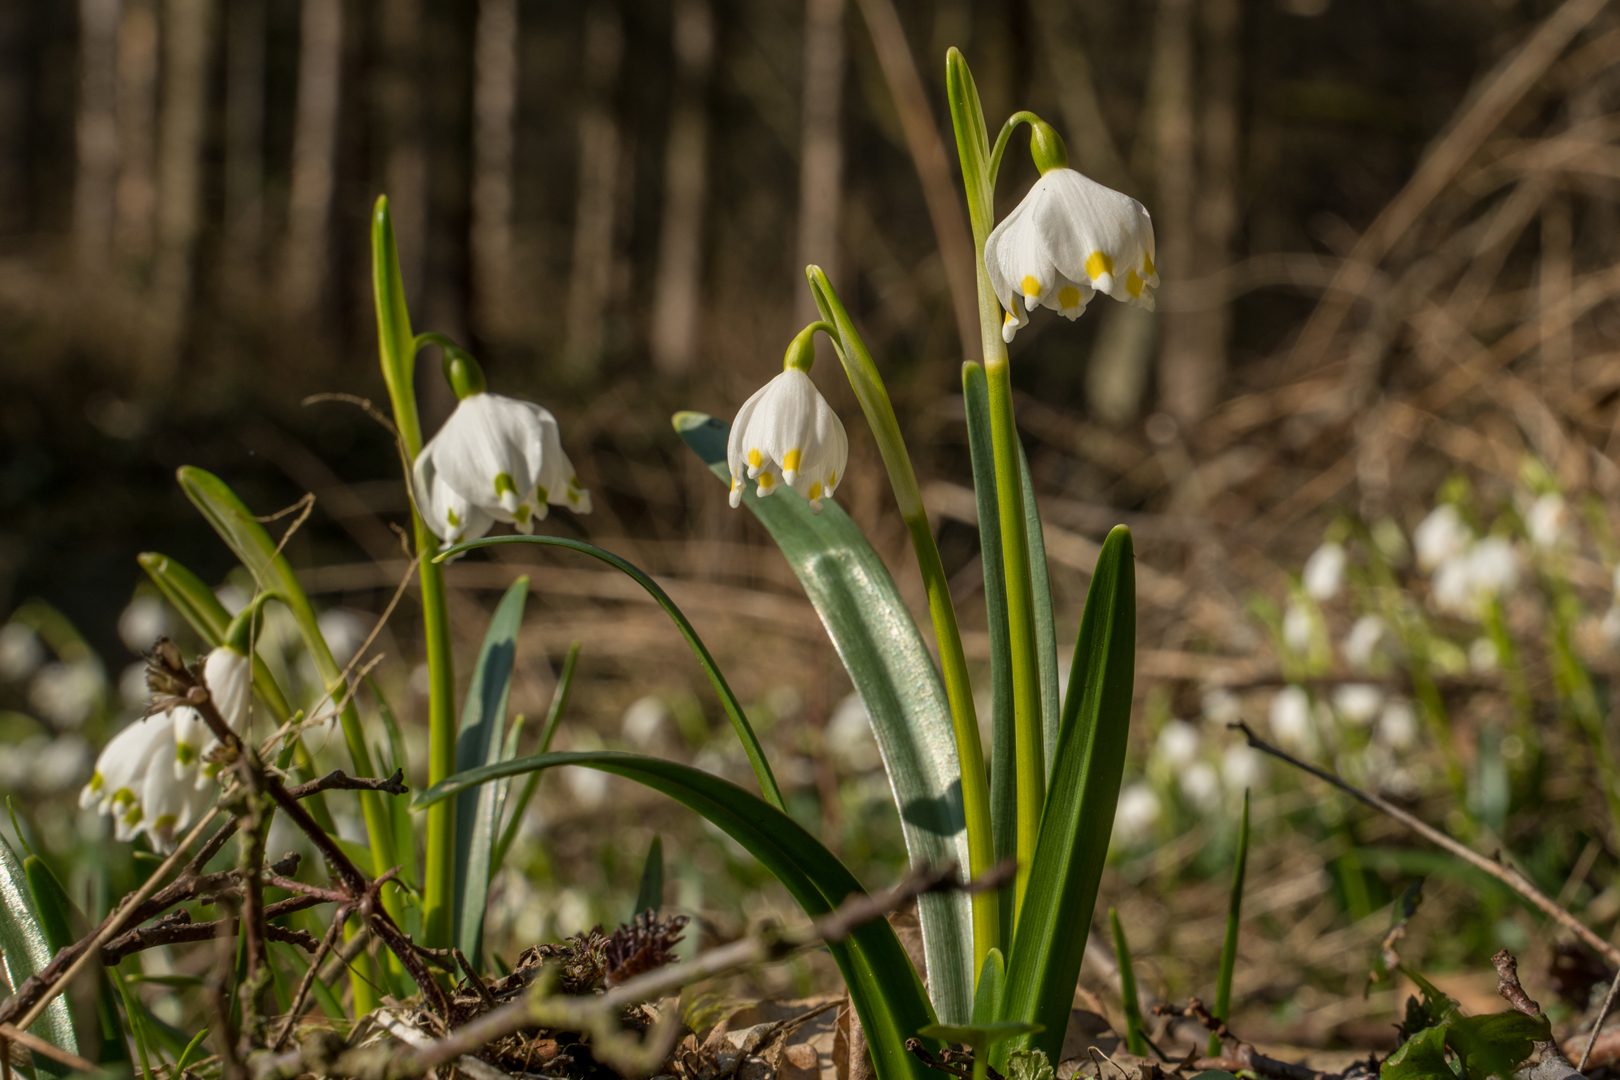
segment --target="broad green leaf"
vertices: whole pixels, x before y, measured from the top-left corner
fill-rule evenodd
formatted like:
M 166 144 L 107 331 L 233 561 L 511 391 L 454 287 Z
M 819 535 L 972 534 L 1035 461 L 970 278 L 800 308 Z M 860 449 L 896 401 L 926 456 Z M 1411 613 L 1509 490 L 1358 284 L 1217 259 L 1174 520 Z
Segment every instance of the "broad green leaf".
M 520 576 L 507 590 L 493 614 L 465 698 L 456 748 L 456 771 L 461 772 L 500 761 L 507 709 L 519 631 L 528 590 L 528 578 Z M 499 819 L 500 785 L 486 785 L 463 792 L 456 800 L 455 909 L 456 944 L 477 964 L 490 878 L 491 855 Z
M 634 754 L 605 751 L 533 755 L 461 773 L 420 794 L 415 804 L 423 807 L 479 784 L 561 765 L 581 765 L 622 776 L 668 795 L 714 824 L 745 848 L 780 881 L 807 915 L 824 915 L 850 896 L 863 893 L 859 882 L 830 851 L 782 811 L 732 783 L 687 765 Z M 905 1040 L 936 1019 L 921 983 L 888 921 L 879 918 L 856 928 L 845 942 L 826 945 L 846 982 L 866 1034 L 880 1080 L 926 1080 L 926 1071 L 919 1060 L 905 1049 Z
M 1055 1070 L 1043 1052 L 1037 1051 L 1022 1051 L 1011 1054 L 1007 1066 L 1007 1080 L 1056 1080 Z
M 40 924 L 53 955 L 74 942 L 73 926 L 75 921 L 84 922 L 51 867 L 36 855 L 29 855 L 23 861 L 24 870 L 40 919 Z M 101 1064 L 128 1063 L 128 1051 L 118 1016 L 114 992 L 104 970 L 97 970 L 98 983 L 96 1012 L 101 1042 L 96 1060 Z
M 506 535 L 465 542 L 447 549 L 439 558 L 447 558 L 475 548 L 516 543 L 558 547 L 587 554 L 621 571 L 644 588 L 672 619 L 692 650 L 720 698 L 746 753 L 766 800 L 779 809 L 783 804 L 780 792 L 755 732 L 721 671 L 689 620 L 651 576 L 617 555 L 587 543 L 562 537 L 537 535 Z
M 1438 989 L 1419 973 L 1403 966 L 1399 969 L 1411 979 L 1423 995 L 1421 1001 L 1414 996 L 1407 999 L 1405 1017 L 1397 1032 L 1403 1040 L 1409 1038 L 1418 1031 L 1430 1027 L 1445 1027 L 1462 1016 L 1459 1003 Z
M 1009 961 L 1005 1019 L 1042 1023 L 1046 1030 L 1027 1044 L 1057 1058 L 1070 1011 L 1118 800 L 1130 718 L 1134 677 L 1136 607 L 1133 547 L 1129 530 L 1120 525 L 1110 532 L 1099 555 L 1081 620 L 1050 785 L 1027 889 Z
M 581 644 L 575 640 L 571 645 L 558 679 L 547 717 L 535 754 L 548 753 L 570 695 Z M 491 872 L 503 865 L 507 854 L 519 831 L 523 817 L 537 788 L 540 772 L 532 772 L 526 777 L 519 795 L 506 814 L 506 824 L 491 859 Z M 504 757 L 508 760 L 516 757 L 515 745 L 512 752 Z
M 273 593 L 288 609 L 299 627 L 307 651 L 331 697 L 331 706 L 339 708 L 339 721 L 356 775 L 374 775 L 360 719 L 342 672 L 318 626 L 316 614 L 291 567 L 265 529 L 228 486 L 217 477 L 199 468 L 185 465 L 176 472 L 183 491 L 230 548 L 260 587 Z M 389 822 L 377 792 L 359 792 L 360 801 L 371 846 L 369 863 L 375 875 L 381 876 L 397 864 Z
M 1148 1049 L 1144 1021 L 1141 1011 L 1131 952 L 1116 909 L 1109 908 L 1109 918 L 1115 949 L 1121 984 L 1122 1008 L 1126 1023 L 1126 1042 L 1129 1052 L 1139 1057 L 1145 1057 Z
M 649 910 L 656 912 L 663 907 L 664 882 L 664 870 L 663 853 L 661 837 L 655 834 L 649 846 L 634 908 L 631 914 L 631 922 L 637 916 Z
M 1458 1018 L 1446 1029 L 1446 1044 L 1458 1057 L 1468 1080 L 1511 1080 L 1518 1068 L 1531 1056 L 1536 1042 L 1552 1040 L 1551 1024 L 1545 1016 L 1532 1017 L 1513 1009 L 1498 1013 Z
M 51 960 L 53 951 L 25 869 L 7 843 L 0 843 L 0 961 L 11 986 L 15 987 L 45 967 Z M 51 1044 L 75 1054 L 79 1053 L 74 1024 L 67 997 L 59 994 L 28 1030 Z M 34 1059 L 40 1069 L 53 1075 L 65 1075 L 69 1069 L 37 1054 Z
M 988 952 L 977 981 L 971 1023 L 980 1026 L 996 1021 L 1000 1017 L 1005 985 L 1005 965 L 1003 956 L 999 948 L 993 948 Z
M 802 498 L 784 493 L 762 499 L 745 489 L 742 501 L 769 531 L 815 607 L 869 715 L 891 785 L 911 861 L 921 865 L 970 864 L 961 794 L 961 775 L 948 701 L 932 658 L 884 563 L 844 511 L 829 499 L 817 515 Z M 970 1016 L 973 984 L 971 903 L 965 892 L 933 893 L 918 900 L 931 993 L 941 1016 Z M 730 484 L 724 457 L 729 425 L 701 414 L 683 411 L 674 417 L 675 430 L 722 481 Z
M 991 754 L 989 764 L 990 807 L 995 854 L 998 861 L 1016 857 L 1017 810 L 1012 662 L 1002 542 L 1000 529 L 987 382 L 982 365 L 971 362 L 963 364 L 964 401 L 976 500 L 991 668 Z M 1000 888 L 1000 941 L 1010 948 L 1015 913 L 1015 885 L 1011 879 Z M 1048 745 L 1055 747 L 1055 737 L 1048 733 Z
M 1231 992 L 1236 964 L 1249 837 L 1249 793 L 1246 788 L 1245 793 L 1229 897 L 1227 921 L 1218 975 L 1213 1016 L 1223 1021 L 1230 1019 Z M 1209 1057 L 1220 1056 L 1221 1046 L 1218 1036 L 1212 1031 L 1209 1042 Z
M 1380 1071 L 1381 1080 L 1457 1080 L 1457 1074 L 1446 1061 L 1445 1052 L 1446 1029 L 1442 1027 L 1430 1027 L 1417 1032 L 1404 1042 L 1383 1064 Z

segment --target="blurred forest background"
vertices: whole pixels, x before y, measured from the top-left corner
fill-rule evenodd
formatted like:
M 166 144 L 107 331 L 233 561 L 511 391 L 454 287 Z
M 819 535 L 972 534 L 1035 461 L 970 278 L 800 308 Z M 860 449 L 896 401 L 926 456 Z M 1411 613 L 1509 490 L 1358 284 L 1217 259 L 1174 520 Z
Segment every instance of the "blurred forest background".
M 963 604 L 979 587 L 958 365 L 977 354 L 971 248 L 940 76 L 948 45 L 967 53 L 993 128 L 1014 109 L 1034 109 L 1066 135 L 1073 165 L 1143 201 L 1154 215 L 1163 285 L 1156 315 L 1099 299 L 1076 325 L 1039 316 L 1012 346 L 1019 415 L 1046 518 L 1062 638 L 1073 634 L 1097 541 L 1118 520 L 1137 531 L 1143 607 L 1138 683 L 1148 735 L 1214 687 L 1275 687 L 1279 664 L 1249 598 L 1275 597 L 1336 515 L 1413 526 L 1455 469 L 1507 492 L 1532 454 L 1563 491 L 1613 504 L 1620 363 L 1619 11 L 1599 0 L 620 0 L 2 0 L 0 31 L 0 613 L 41 597 L 76 627 L 110 687 L 135 656 L 118 623 L 141 586 L 136 553 L 157 549 L 222 583 L 231 560 L 172 480 L 182 463 L 216 471 L 262 514 L 314 492 L 318 508 L 287 549 L 312 593 L 365 629 L 406 567 L 392 531 L 408 508 L 390 438 L 351 404 L 304 399 L 333 392 L 385 400 L 376 357 L 367 227 L 376 195 L 390 196 L 415 326 L 448 333 L 483 359 L 492 389 L 552 408 L 596 514 L 552 516 L 544 528 L 587 537 L 660 575 L 712 645 L 785 763 L 778 770 L 855 864 L 893 874 L 898 840 L 882 785 L 851 803 L 843 778 L 873 768 L 839 709 L 849 684 L 780 557 L 668 428 L 677 408 L 726 416 L 773 372 L 790 335 L 814 315 L 801 268 L 825 266 L 885 368 Z M 678 637 L 626 581 L 556 557 L 525 555 L 536 589 L 513 708 L 541 713 L 568 641 L 581 638 L 583 681 L 559 747 L 627 743 L 696 754 L 720 719 Z M 1388 926 L 1343 890 L 1294 881 L 1342 855 L 1338 833 L 1252 857 L 1277 884 L 1269 912 L 1327 910 L 1277 931 L 1248 990 L 1285 1010 L 1292 1038 L 1321 1040 L 1391 1001 L 1324 1012 L 1301 988 L 1301 965 L 1326 964 L 1335 993 L 1360 977 L 1335 952 Z M 1217 850 L 1185 891 L 1169 887 L 1212 841 L 1209 825 L 1109 879 L 1110 896 L 1158 882 L 1166 899 L 1133 910 L 1155 985 L 1184 988 L 1211 978 L 1225 887 Z M 577 786 L 549 806 L 546 863 L 583 896 L 629 892 L 649 828 L 647 795 Z M 853 458 L 840 500 L 873 539 L 919 612 L 922 592 L 876 456 L 849 391 L 824 350 L 817 380 L 849 425 Z M 474 650 L 495 594 L 518 569 L 480 556 L 450 572 L 460 648 Z M 411 678 L 420 625 L 409 594 L 383 637 L 380 676 L 408 723 L 426 715 Z M 1587 810 L 1547 865 L 1566 876 L 1604 816 L 1598 794 L 1559 795 Z M 418 379 L 430 431 L 454 403 L 427 353 Z M 996 194 L 1002 214 L 1036 174 L 1017 140 Z M 67 730 L 17 681 L 5 703 L 47 729 Z M 970 658 L 986 657 L 982 601 L 967 621 Z M 1615 866 L 1613 836 L 1581 870 Z M 1176 904 L 1205 906 L 1203 923 L 1172 916 Z

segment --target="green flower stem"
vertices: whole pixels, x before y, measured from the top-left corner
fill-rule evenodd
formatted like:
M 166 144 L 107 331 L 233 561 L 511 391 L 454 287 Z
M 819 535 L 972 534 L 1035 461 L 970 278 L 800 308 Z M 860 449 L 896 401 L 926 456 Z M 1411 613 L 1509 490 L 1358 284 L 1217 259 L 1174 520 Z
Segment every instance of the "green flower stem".
M 1002 337 L 1001 307 L 990 282 L 984 260 L 985 243 L 993 226 L 993 178 L 991 152 L 976 87 L 964 58 L 954 47 L 947 56 L 947 88 L 974 238 L 982 341 L 988 393 L 1004 563 L 1011 651 L 1015 738 L 1014 757 L 1017 798 L 1016 850 L 1019 864 L 1015 884 L 1014 928 L 1024 900 L 1045 801 L 1044 729 L 1034 622 L 1033 592 L 1008 353 Z M 1016 115 L 997 140 L 1001 150 L 1021 114 Z
M 806 272 L 833 343 L 883 457 L 900 512 L 908 530 L 925 586 L 959 758 L 971 877 L 979 877 L 995 862 L 988 783 L 973 696 L 949 585 L 893 407 L 876 366 L 853 323 L 821 268 L 811 265 Z M 982 970 L 988 951 L 999 944 L 999 898 L 997 890 L 983 890 L 973 895 L 974 971 Z
M 381 364 L 399 435 L 408 490 L 411 483 L 411 466 L 424 445 L 413 384 L 416 346 L 405 301 L 394 232 L 387 197 L 377 199 L 372 228 L 373 274 Z M 429 676 L 429 786 L 443 781 L 455 771 L 454 669 L 442 568 L 432 560 L 438 551 L 438 541 L 415 508 L 413 497 L 412 521 L 416 551 L 422 556 L 419 571 Z M 445 800 L 427 809 L 426 865 L 423 892 L 425 945 L 439 949 L 451 945 L 454 903 L 454 800 Z

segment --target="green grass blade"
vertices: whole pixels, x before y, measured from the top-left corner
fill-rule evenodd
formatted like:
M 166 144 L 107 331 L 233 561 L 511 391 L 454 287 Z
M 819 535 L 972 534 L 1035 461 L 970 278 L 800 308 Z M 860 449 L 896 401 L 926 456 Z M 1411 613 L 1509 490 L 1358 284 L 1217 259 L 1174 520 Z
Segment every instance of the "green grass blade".
M 86 922 L 49 865 L 37 855 L 29 855 L 23 861 L 25 875 L 40 918 L 40 925 L 53 955 L 77 940 L 73 928 L 76 922 L 82 925 Z M 119 1020 L 113 990 L 104 970 L 98 970 L 96 1012 L 101 1042 L 96 1059 L 101 1064 L 126 1063 L 130 1060 Z
M 395 840 L 395 855 L 400 861 L 402 880 L 419 892 L 423 886 L 416 846 L 416 832 L 407 801 L 392 796 L 382 803 L 387 810 Z M 372 676 L 367 674 L 364 681 L 371 691 L 387 738 L 387 752 L 383 770 L 390 773 L 397 769 L 408 778 L 411 774 L 408 748 L 396 715 Z
M 688 643 L 717 693 L 743 746 L 765 799 L 779 810 L 783 805 L 779 789 L 750 722 L 709 651 L 686 616 L 651 576 L 618 555 L 584 542 L 562 537 L 535 535 L 505 535 L 466 542 L 447 549 L 439 558 L 447 558 L 475 548 L 516 543 L 558 547 L 587 554 L 621 571 L 641 585 L 666 612 Z
M 632 921 L 637 915 L 650 910 L 655 912 L 663 908 L 664 883 L 664 863 L 661 837 L 655 834 L 650 844 L 646 858 L 634 908 L 631 913 Z
M 548 752 L 570 697 L 581 643 L 575 640 L 571 645 L 555 688 L 553 697 L 536 751 L 538 755 Z M 519 795 L 507 813 L 506 823 L 492 857 L 491 874 L 504 864 L 507 854 L 519 831 L 523 817 L 537 789 L 540 773 L 536 771 L 527 775 Z M 508 759 L 515 757 L 515 752 Z
M 150 1064 L 147 1038 L 143 1021 L 144 1007 L 139 1004 L 131 993 L 123 974 L 118 966 L 114 965 L 111 969 L 114 981 L 123 1003 L 131 1034 L 135 1042 L 137 1055 L 144 1080 L 155 1080 Z
M 863 892 L 858 881 L 830 851 L 785 813 L 734 784 L 693 767 L 641 755 L 604 751 L 533 755 L 462 772 L 418 795 L 416 806 L 428 806 L 480 784 L 555 766 L 581 765 L 622 776 L 670 796 L 726 832 L 772 872 L 809 916 L 823 915 L 850 896 Z M 920 981 L 888 921 L 879 919 L 856 928 L 844 943 L 827 945 L 846 982 L 864 1028 L 880 1080 L 926 1080 L 923 1064 L 905 1049 L 905 1040 L 936 1019 Z
M 1016 857 L 1017 808 L 1012 663 L 1001 533 L 998 524 L 998 507 L 986 377 L 982 365 L 971 362 L 963 364 L 963 391 L 978 519 L 991 666 L 991 712 L 990 807 L 996 860 Z M 1000 941 L 1010 946 L 1015 912 L 1013 882 L 1009 881 L 1000 888 Z
M 193 1054 L 210 1031 L 205 1026 L 191 1040 L 180 1055 L 170 1073 L 171 1077 L 177 1078 L 183 1076 L 185 1068 L 189 1064 Z
M 53 949 L 46 931 L 46 922 L 36 904 L 27 872 L 7 843 L 0 843 L 0 961 L 11 986 L 15 987 L 47 965 L 52 958 Z M 75 1054 L 79 1053 L 73 1020 L 67 995 L 58 995 L 28 1030 L 51 1044 Z M 65 1075 L 70 1070 L 54 1061 L 37 1054 L 34 1058 L 39 1069 L 52 1075 Z M 58 915 L 64 925 L 68 922 L 65 913 L 52 912 L 53 923 Z
M 1050 787 L 1025 898 L 1008 964 L 1008 986 L 1003 1018 L 1041 1023 L 1046 1030 L 1028 1043 L 1028 1048 L 1044 1050 L 1050 1060 L 1057 1060 L 1070 1010 L 1113 823 L 1123 769 L 1134 681 L 1135 633 L 1134 552 L 1128 528 L 1112 529 L 1099 555 L 1081 621 Z
M 1129 1052 L 1139 1057 L 1145 1057 L 1148 1051 L 1144 1020 L 1141 1012 L 1131 953 L 1116 909 L 1110 907 L 1109 916 L 1115 947 L 1121 982 L 1122 1006 L 1126 1023 L 1126 1041 Z
M 519 629 L 528 592 L 528 578 L 520 576 L 507 590 L 492 616 L 465 698 L 457 744 L 457 772 L 462 772 L 500 760 Z M 498 824 L 500 787 L 483 786 L 462 793 L 456 800 L 454 865 L 456 882 L 454 915 L 457 946 L 475 962 L 480 955 L 481 937 L 488 891 L 492 849 Z
M 1049 785 L 1055 759 L 1061 717 L 1056 646 L 1056 635 L 1048 567 L 1042 526 L 1026 454 L 1020 444 L 1019 454 L 1032 590 L 1034 643 L 1037 656 L 1044 736 L 1045 766 Z
M 796 495 L 777 495 L 761 500 L 749 489 L 742 500 L 771 534 L 816 609 L 869 714 L 899 812 L 910 859 L 914 864 L 939 865 L 949 860 L 966 867 L 971 865 L 960 791 L 961 775 L 948 700 L 929 652 L 884 563 L 844 511 L 829 499 L 818 516 Z M 933 893 L 918 900 L 931 992 L 940 1015 L 955 1019 L 970 1014 L 973 986 L 971 905 L 965 893 Z M 724 466 L 728 424 L 696 413 L 680 413 L 673 419 L 677 432 L 724 484 L 730 482 Z
M 1213 1016 L 1225 1022 L 1230 1019 L 1231 992 L 1236 963 L 1250 827 L 1250 810 L 1249 793 L 1246 788 L 1245 793 L 1229 899 L 1227 920 L 1218 976 Z M 1209 1057 L 1219 1057 L 1222 1047 L 1219 1039 L 1212 1031 L 1209 1043 Z

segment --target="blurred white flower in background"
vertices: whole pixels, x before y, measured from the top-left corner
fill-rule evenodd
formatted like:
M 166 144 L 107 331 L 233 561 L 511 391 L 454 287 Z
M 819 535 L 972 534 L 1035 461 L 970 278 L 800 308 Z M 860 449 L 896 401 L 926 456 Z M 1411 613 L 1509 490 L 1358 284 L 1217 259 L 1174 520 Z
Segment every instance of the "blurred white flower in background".
M 1338 595 L 1342 588 L 1347 559 L 1345 548 L 1337 542 L 1327 542 L 1318 547 L 1307 560 L 1302 570 L 1302 586 L 1307 595 L 1320 602 L 1329 601 Z
M 1224 727 L 1237 722 L 1241 719 L 1241 703 L 1235 695 L 1225 688 L 1216 688 L 1208 691 L 1203 695 L 1201 704 L 1203 717 L 1213 724 Z
M 152 596 L 136 596 L 123 610 L 118 619 L 117 627 L 120 638 L 131 651 L 140 654 L 151 648 L 156 640 L 168 633 L 168 620 L 164 603 L 160 598 Z
M 1472 642 L 1468 651 L 1469 668 L 1476 673 L 1488 673 L 1497 670 L 1500 662 L 1499 651 L 1495 642 L 1487 637 L 1479 637 Z
M 654 695 L 647 695 L 635 700 L 625 711 L 621 720 L 621 732 L 624 740 L 637 748 L 644 750 L 654 745 L 661 739 L 665 725 L 669 717 L 669 710 L 661 699 Z
M 247 592 L 233 584 L 225 584 L 215 590 L 215 596 L 232 617 L 240 613 L 252 598 Z
M 1170 719 L 1160 730 L 1155 749 L 1156 755 L 1173 770 L 1179 770 L 1193 761 L 1197 755 L 1201 741 L 1199 732 L 1191 723 L 1178 719 Z
M 1221 765 L 1222 779 L 1229 791 L 1235 794 L 1256 787 L 1263 777 L 1265 765 L 1262 754 L 1245 743 L 1238 742 L 1230 745 L 1223 751 Z
M 1388 629 L 1383 619 L 1375 614 L 1364 614 L 1356 620 L 1344 641 L 1342 651 L 1347 664 L 1353 668 L 1364 669 L 1370 665 L 1378 648 L 1384 641 Z
M 1605 639 L 1611 647 L 1620 648 L 1620 605 L 1611 605 L 1602 618 L 1600 628 Z
M 847 770 L 862 772 L 878 768 L 882 763 L 878 745 L 872 730 L 868 713 L 858 693 L 851 692 L 837 705 L 825 728 L 825 737 L 827 749 L 837 763 Z
M 1442 564 L 1461 555 L 1473 540 L 1473 533 L 1454 504 L 1444 503 L 1434 508 L 1413 532 L 1413 542 L 1420 569 L 1431 572 Z
M 1333 708 L 1346 723 L 1359 727 L 1364 727 L 1373 721 L 1384 701 L 1384 691 L 1376 685 L 1364 683 L 1347 683 L 1337 687 L 1333 694 Z
M 1555 492 L 1541 494 L 1533 503 L 1525 515 L 1526 529 L 1532 544 L 1540 548 L 1552 548 L 1558 546 L 1565 536 L 1569 521 L 1569 514 L 1566 501 L 1562 495 Z
M 66 789 L 81 781 L 93 758 L 90 745 L 78 734 L 64 734 L 50 741 L 33 758 L 28 779 L 29 785 L 35 793 L 48 794 Z
M 346 666 L 363 643 L 371 628 L 364 619 L 353 611 L 341 608 L 333 608 L 320 613 L 317 619 L 317 625 L 340 668 Z
M 143 711 L 151 704 L 152 696 L 148 687 L 145 661 L 136 661 L 126 666 L 120 675 L 118 685 L 120 696 L 127 708 Z
M 34 672 L 46 659 L 45 649 L 33 629 L 19 622 L 11 622 L 0 628 L 0 676 L 12 681 L 21 681 Z
M 1435 608 L 1462 618 L 1476 621 L 1481 617 L 1483 604 L 1509 593 L 1519 582 L 1518 556 L 1510 540 L 1493 535 L 1480 540 L 1465 551 L 1440 565 L 1433 578 L 1432 597 Z
M 1222 795 L 1220 778 L 1214 767 L 1205 762 L 1199 761 L 1191 764 L 1181 771 L 1178 777 L 1178 785 L 1183 796 L 1191 806 L 1206 812 L 1214 810 L 1219 806 Z
M 1275 738 L 1286 748 L 1303 751 L 1311 748 L 1315 742 L 1315 734 L 1308 695 L 1302 687 L 1295 685 L 1282 687 L 1273 698 L 1269 714 L 1270 728 Z
M 1162 814 L 1159 798 L 1146 782 L 1136 782 L 1126 787 L 1121 791 L 1114 820 L 1114 841 L 1124 846 L 1135 846 L 1151 838 L 1152 828 Z
M 608 786 L 608 775 L 596 769 L 580 766 L 565 769 L 567 782 L 570 793 L 576 802 L 585 810 L 594 810 L 600 808 L 606 799 Z
M 1312 619 L 1310 611 L 1301 604 L 1291 602 L 1285 610 L 1282 622 L 1282 635 L 1285 646 L 1293 652 L 1302 653 L 1309 651 L 1312 635 Z
M 104 686 L 104 676 L 98 663 L 88 660 L 72 663 L 52 663 L 39 670 L 28 688 L 28 702 L 38 714 L 58 727 L 76 728 L 84 722 L 99 703 Z
M 1411 703 L 1404 698 L 1392 697 L 1384 706 L 1379 715 L 1376 731 L 1377 738 L 1390 748 L 1396 750 L 1408 749 L 1416 743 L 1418 731 L 1416 714 Z

